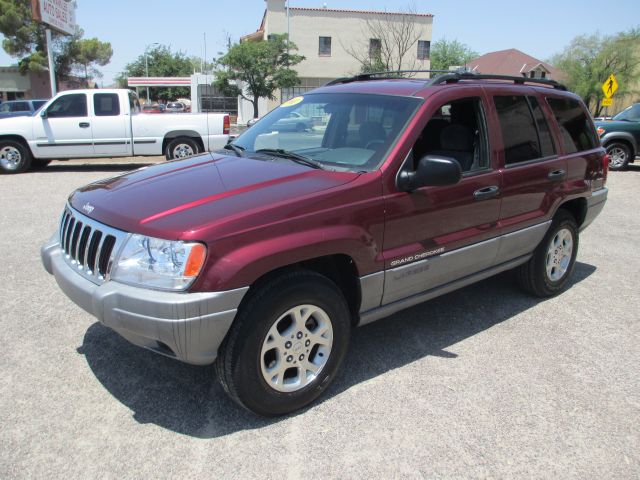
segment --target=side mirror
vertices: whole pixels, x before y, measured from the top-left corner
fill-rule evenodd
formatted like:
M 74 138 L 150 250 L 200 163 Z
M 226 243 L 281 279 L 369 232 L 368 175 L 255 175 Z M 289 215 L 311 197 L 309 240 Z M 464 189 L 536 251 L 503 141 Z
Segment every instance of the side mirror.
M 409 192 L 421 187 L 428 186 L 439 186 L 456 184 L 461 178 L 462 173 L 459 162 L 450 157 L 435 155 L 427 155 L 421 158 L 415 171 L 402 171 L 398 176 L 397 185 L 400 190 Z
M 43 118 L 47 118 L 48 116 L 47 109 L 43 109 L 40 113 L 40 117 Z

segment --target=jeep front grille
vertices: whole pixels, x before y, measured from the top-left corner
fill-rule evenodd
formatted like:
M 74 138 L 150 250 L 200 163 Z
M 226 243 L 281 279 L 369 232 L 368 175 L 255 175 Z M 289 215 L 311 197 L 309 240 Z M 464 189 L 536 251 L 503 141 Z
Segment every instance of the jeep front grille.
M 96 284 L 101 284 L 108 279 L 114 258 L 127 237 L 127 233 L 107 226 L 85 216 L 68 206 L 67 206 L 62 216 L 59 233 L 60 246 L 64 253 L 64 259 L 71 267 L 84 277 Z

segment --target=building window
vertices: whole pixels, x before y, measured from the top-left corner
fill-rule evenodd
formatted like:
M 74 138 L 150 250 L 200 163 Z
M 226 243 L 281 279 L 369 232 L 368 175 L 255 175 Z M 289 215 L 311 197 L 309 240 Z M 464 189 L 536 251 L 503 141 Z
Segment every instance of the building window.
M 319 56 L 331 56 L 331 37 L 326 37 L 320 36 L 319 39 Z
M 379 39 L 372 38 L 369 42 L 369 57 L 372 59 L 379 58 L 381 54 L 381 40 Z
M 428 60 L 430 57 L 430 41 L 418 40 L 418 45 L 417 58 L 420 60 Z
M 541 78 L 544 79 L 546 78 L 546 73 L 547 72 L 543 71 L 541 73 Z

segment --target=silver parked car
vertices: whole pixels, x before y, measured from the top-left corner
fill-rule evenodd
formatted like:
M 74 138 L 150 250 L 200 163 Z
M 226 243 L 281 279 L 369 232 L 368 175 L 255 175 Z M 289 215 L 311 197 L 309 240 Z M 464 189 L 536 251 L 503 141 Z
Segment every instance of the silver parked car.
M 166 112 L 171 113 L 182 113 L 186 111 L 186 106 L 181 102 L 171 102 L 166 105 Z

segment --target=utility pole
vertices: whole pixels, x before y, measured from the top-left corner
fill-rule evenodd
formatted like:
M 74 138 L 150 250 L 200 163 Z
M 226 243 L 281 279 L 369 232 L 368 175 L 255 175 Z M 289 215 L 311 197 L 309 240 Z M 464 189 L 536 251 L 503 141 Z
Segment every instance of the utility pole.
M 149 92 L 148 79 L 149 75 L 148 70 L 148 53 L 146 48 L 145 50 L 145 73 L 147 85 L 146 88 L 146 99 L 147 103 L 151 103 L 150 101 Z

